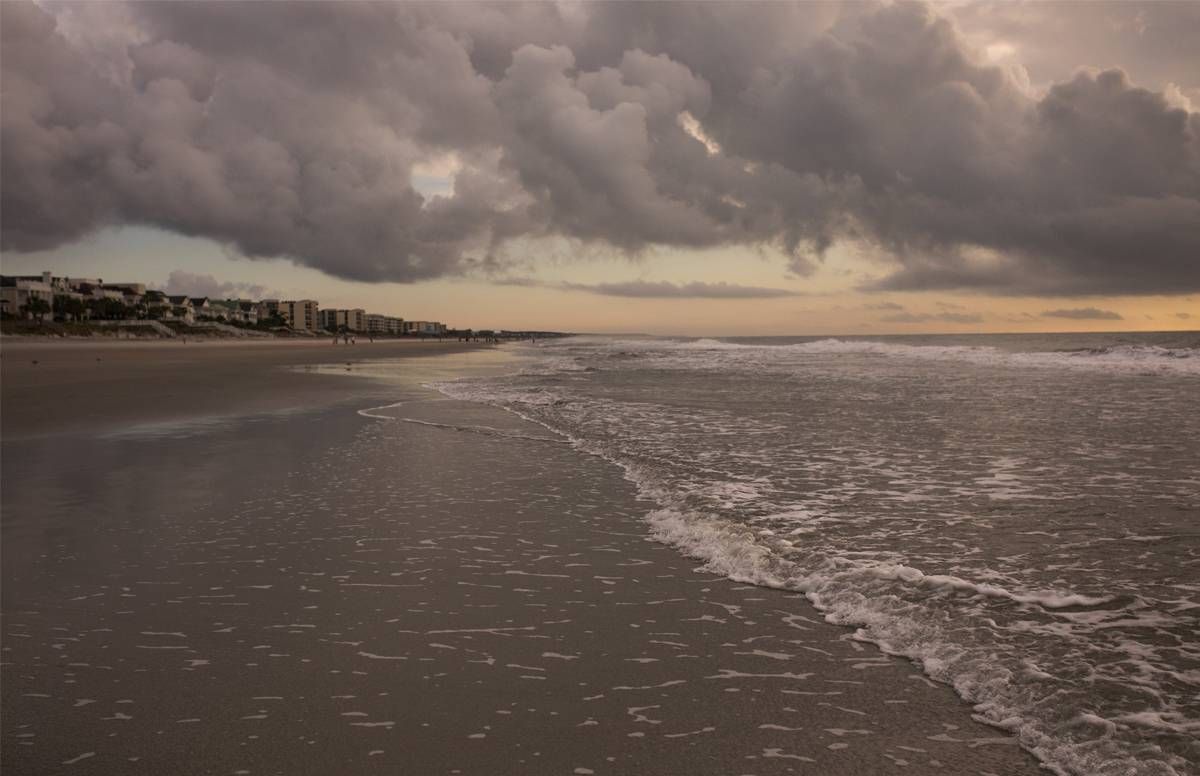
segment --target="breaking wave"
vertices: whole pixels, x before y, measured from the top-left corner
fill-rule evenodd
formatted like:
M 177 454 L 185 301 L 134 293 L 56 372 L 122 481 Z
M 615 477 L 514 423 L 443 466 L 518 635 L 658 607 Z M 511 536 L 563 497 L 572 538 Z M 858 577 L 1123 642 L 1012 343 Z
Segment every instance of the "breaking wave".
M 1141 374 L 1154 373 L 1200 375 L 1200 347 L 1167 347 L 1156 345 L 1117 345 L 1105 347 L 1047 351 L 1010 351 L 987 345 L 916 345 L 870 340 L 829 338 L 790 344 L 755 344 L 706 339 L 683 341 L 623 342 L 611 344 L 611 348 L 696 354 L 720 353 L 727 364 L 735 364 L 740 361 L 785 360 L 790 356 L 851 354 L 936 361 L 961 361 L 984 366 L 1082 369 Z M 696 364 L 705 362 L 701 357 Z
M 868 417 L 849 425 L 865 438 L 822 445 L 809 420 L 797 413 L 794 426 L 781 426 L 778 403 L 749 404 L 751 382 L 770 394 L 823 366 L 874 375 L 872 362 L 840 355 L 976 364 L 987 366 L 1083 369 L 1122 374 L 1200 375 L 1197 348 L 1118 344 L 1100 348 L 1015 352 L 988 345 L 930 345 L 829 338 L 780 345 L 712 340 L 568 340 L 537 364 L 510 378 L 443 383 L 433 386 L 449 397 L 497 405 L 554 432 L 579 449 L 619 465 L 643 497 L 658 505 L 645 518 L 653 538 L 703 562 L 702 570 L 737 581 L 802 593 L 832 623 L 855 628 L 855 637 L 917 662 L 929 677 L 952 686 L 984 722 L 1009 731 L 1049 769 L 1059 774 L 1181 776 L 1197 761 L 1195 688 L 1200 687 L 1199 651 L 1178 636 L 1197 604 L 1188 601 L 1200 586 L 1180 588 L 1177 601 L 1148 601 L 1129 585 L 1099 584 L 1085 558 L 1039 578 L 1012 567 L 938 563 L 943 548 L 917 544 L 932 539 L 907 527 L 902 512 L 894 528 L 856 511 L 862 484 L 849 491 L 851 501 L 772 502 L 778 485 L 816 465 L 817 477 L 858 476 L 874 467 L 886 481 L 873 491 L 869 509 L 879 510 L 889 497 L 956 498 L 969 491 L 982 500 L 1056 498 L 1054 488 L 1080 488 L 1078 479 L 1050 479 L 1037 494 L 1017 474 L 1037 472 L 1020 457 L 998 457 L 968 480 L 964 469 L 930 470 L 927 459 L 886 457 Z M 727 416 L 707 405 L 661 405 L 661 396 L 693 387 L 696 380 L 677 371 L 713 370 L 741 404 L 742 414 Z M 1115 489 L 1134 486 L 1100 468 L 1087 471 Z M 1165 537 L 1141 530 L 1119 537 L 1140 546 Z M 1194 492 L 1195 481 L 1184 474 L 1172 482 L 1178 493 Z M 1104 457 L 1112 452 L 1078 446 L 1074 454 Z M 735 440 L 713 459 L 715 440 Z M 968 445 L 966 453 L 978 459 L 988 448 Z M 1043 534 L 1049 527 L 1037 522 L 1026 534 Z M 951 502 L 931 509 L 943 518 Z M 1095 547 L 1114 539 L 1096 533 Z M 934 370 L 930 378 L 936 384 L 946 370 Z M 973 439 L 973 420 L 961 438 Z M 772 455 L 763 451 L 777 435 Z M 1131 439 L 1128 451 L 1147 440 Z M 845 395 L 844 382 L 831 388 Z M 1106 704 L 1091 701 L 1109 693 Z

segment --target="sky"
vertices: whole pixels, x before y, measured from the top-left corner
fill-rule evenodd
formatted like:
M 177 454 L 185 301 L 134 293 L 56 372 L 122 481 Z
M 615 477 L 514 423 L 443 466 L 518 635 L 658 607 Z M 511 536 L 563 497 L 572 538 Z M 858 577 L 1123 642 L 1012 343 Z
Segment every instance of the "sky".
M 1200 2 L 704 3 L 64 3 L 0 2 L 0 264 L 7 275 L 42 272 L 144 282 L 182 294 L 318 299 L 323 307 L 350 307 L 467 327 L 711 335 L 1200 329 Z

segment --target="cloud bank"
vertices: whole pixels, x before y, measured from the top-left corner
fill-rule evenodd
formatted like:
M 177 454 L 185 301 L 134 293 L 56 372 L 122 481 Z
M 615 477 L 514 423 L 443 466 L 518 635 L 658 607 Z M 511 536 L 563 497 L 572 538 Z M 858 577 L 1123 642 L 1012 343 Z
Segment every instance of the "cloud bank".
M 498 285 L 545 288 L 582 292 L 615 297 L 661 299 L 757 299 L 801 296 L 800 292 L 786 289 L 743 285 L 724 282 L 711 283 L 698 281 L 679 283 L 664 281 L 629 281 L 593 284 L 569 282 L 547 282 L 534 278 L 517 276 L 497 278 L 492 281 Z
M 722 282 L 713 283 L 695 282 L 677 284 L 669 282 L 633 281 L 632 282 L 589 284 L 568 283 L 560 284 L 561 288 L 611 296 L 639 298 L 694 298 L 717 299 L 778 298 L 800 295 L 796 292 L 784 289 L 741 285 Z
M 1122 316 L 1114 311 L 1104 310 L 1093 307 L 1082 308 L 1060 309 L 1044 311 L 1041 315 L 1045 317 L 1081 320 L 1123 320 Z
M 169 295 L 185 295 L 193 297 L 208 297 L 221 299 L 240 297 L 260 298 L 268 294 L 268 289 L 262 285 L 228 281 L 220 281 L 211 275 L 191 273 L 181 270 L 174 270 L 169 274 L 167 282 L 162 290 Z
M 165 3 L 36 5 L 18 0 L 2 3 L 0 149 L 3 250 L 30 251 L 64 245 L 107 225 L 144 224 L 221 241 L 249 256 L 282 256 L 341 278 L 403 282 L 501 269 L 513 240 L 557 237 L 634 254 L 648 247 L 775 246 L 788 254 L 793 272 L 810 274 L 836 242 L 852 241 L 880 258 L 888 272 L 871 287 L 880 290 L 962 289 L 1009 294 L 1181 293 L 1200 290 L 1200 116 L 1163 93 L 1139 87 L 1120 69 L 1085 70 L 1035 93 L 1020 66 L 992 63 L 943 15 L 923 4 L 551 4 Z M 1200 38 L 1200 16 L 1186 3 L 1157 8 L 1152 22 L 1173 25 L 1172 34 Z
M 943 312 L 936 314 L 904 312 L 900 312 L 880 317 L 880 322 L 912 324 L 939 321 L 948 323 L 963 324 L 981 323 L 984 319 L 980 314 Z

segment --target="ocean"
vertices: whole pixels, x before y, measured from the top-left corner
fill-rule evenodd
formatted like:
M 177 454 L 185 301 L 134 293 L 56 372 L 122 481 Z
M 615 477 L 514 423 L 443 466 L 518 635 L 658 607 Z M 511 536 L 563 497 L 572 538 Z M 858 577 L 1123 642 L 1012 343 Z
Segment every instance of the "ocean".
M 1200 772 L 1200 333 L 1140 333 L 808 338 L 731 338 L 577 337 L 525 346 L 514 373 L 436 383 L 448 397 L 497 405 L 559 434 L 579 449 L 614 463 L 655 507 L 644 516 L 646 533 L 700 561 L 702 569 L 737 581 L 802 592 L 829 621 L 854 629 L 855 637 L 918 663 L 930 678 L 951 685 L 985 723 L 1010 731 L 1046 766 L 1063 774 L 1183 774 Z

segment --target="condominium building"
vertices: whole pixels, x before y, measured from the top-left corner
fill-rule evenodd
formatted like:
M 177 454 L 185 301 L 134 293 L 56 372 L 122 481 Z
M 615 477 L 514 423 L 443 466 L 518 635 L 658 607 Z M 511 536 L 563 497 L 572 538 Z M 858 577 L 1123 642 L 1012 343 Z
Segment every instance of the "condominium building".
M 404 333 L 422 335 L 441 335 L 445 333 L 447 328 L 445 324 L 439 322 L 429 321 L 403 321 Z
M 318 302 L 314 300 L 286 300 L 278 303 L 278 311 L 291 328 L 310 331 L 316 333 L 319 329 L 319 309 Z
M 379 314 L 367 314 L 366 319 L 366 329 L 370 334 L 386 335 L 396 335 L 403 334 L 403 319 L 397 317 L 387 316 Z
M 368 332 L 367 320 L 368 316 L 363 309 L 326 309 L 320 311 L 319 321 L 321 329 L 333 331 Z
M 260 320 L 264 320 L 272 318 L 279 314 L 280 310 L 280 301 L 277 299 L 265 299 L 258 302 L 257 307 L 257 315 Z
M 339 312 L 344 314 L 345 327 L 348 331 L 363 332 L 367 330 L 365 309 L 349 309 Z

